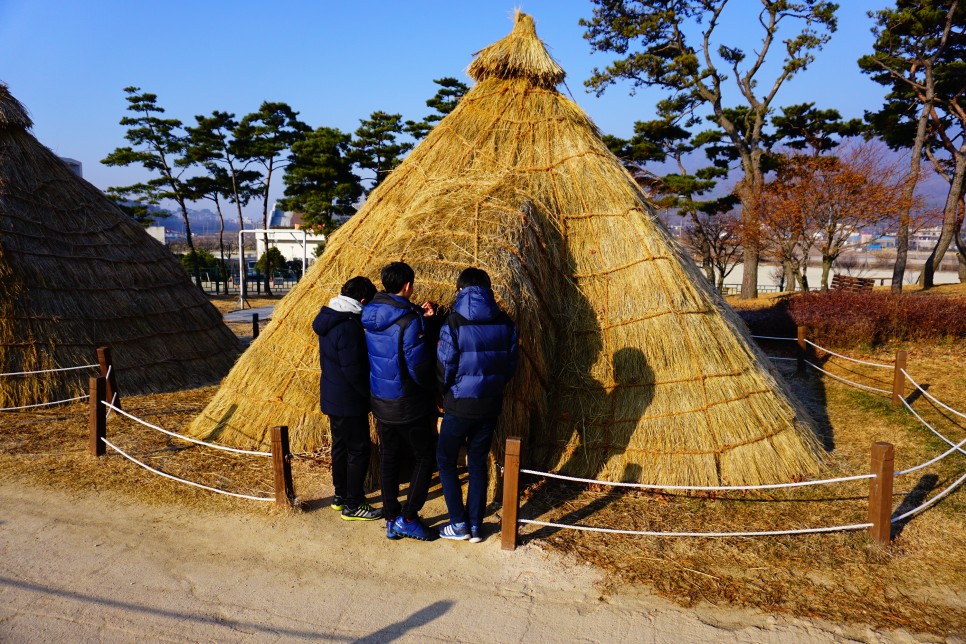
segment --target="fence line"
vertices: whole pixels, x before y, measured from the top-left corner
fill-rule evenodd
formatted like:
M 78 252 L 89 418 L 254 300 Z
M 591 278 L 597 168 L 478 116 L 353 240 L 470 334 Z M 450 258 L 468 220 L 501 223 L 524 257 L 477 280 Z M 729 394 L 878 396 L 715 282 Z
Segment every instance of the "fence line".
M 236 453 L 266 457 L 272 457 L 271 453 L 233 448 L 219 445 L 202 441 L 178 434 L 149 423 L 139 418 L 116 407 L 111 403 L 104 401 L 103 403 L 109 410 L 113 410 L 126 417 L 145 426 L 170 436 L 189 442 L 215 449 Z
M 276 501 L 275 497 L 260 497 L 230 492 L 191 481 L 174 476 L 153 468 L 134 458 L 113 444 L 105 438 L 100 438 L 105 444 L 127 459 L 149 471 L 161 476 L 184 484 L 201 488 L 210 491 L 239 498 L 258 501 Z
M 0 373 L 0 377 L 7 376 L 27 375 L 48 373 L 61 372 L 86 369 L 99 367 L 98 363 L 90 365 L 85 365 L 73 367 L 59 368 L 44 370 Z
M 56 405 L 85 399 L 89 398 L 89 394 L 77 397 L 63 400 L 15 407 L 0 408 L 0 412 L 7 411 L 12 411 L 32 408 Z
M 568 481 L 617 487 L 644 489 L 691 491 L 744 491 L 801 487 L 868 479 L 873 478 L 875 474 L 864 474 L 838 478 L 789 483 L 737 486 L 698 486 L 647 484 L 623 482 L 612 482 L 574 477 L 553 473 L 524 469 L 520 469 L 520 474 L 527 474 Z
M 783 341 L 793 341 L 793 342 L 797 341 L 797 338 L 787 337 L 778 337 L 766 336 L 752 335 L 751 337 L 754 339 L 761 339 Z
M 817 370 L 837 380 L 867 390 L 886 394 L 891 396 L 892 392 L 890 391 L 858 383 L 839 376 L 821 368 L 810 361 L 806 360 L 804 362 Z
M 916 412 L 906 400 L 904 397 L 901 401 L 912 414 L 928 429 L 938 437 L 956 450 L 966 455 L 966 451 L 965 451 L 931 426 Z
M 518 519 L 517 523 L 586 531 L 645 536 L 670 537 L 749 537 L 787 535 L 832 532 L 856 530 L 867 528 L 874 524 L 869 523 L 802 529 L 767 531 L 741 532 L 673 532 L 639 531 L 624 530 L 538 521 L 539 520 Z
M 913 386 L 921 392 L 926 397 L 931 401 L 950 412 L 962 418 L 966 419 L 966 414 L 958 411 L 941 402 L 930 394 L 915 381 L 904 369 L 900 369 L 904 376 L 909 379 Z
M 894 365 L 864 361 L 849 357 L 835 352 L 816 344 L 805 338 L 805 342 L 810 345 L 827 353 L 852 362 L 881 368 L 894 369 Z
M 900 471 L 893 473 L 896 477 L 908 474 L 933 464 L 943 459 L 953 452 L 958 451 L 962 452 L 962 448 L 966 443 L 966 439 L 964 439 L 950 448 L 950 449 L 934 458 L 919 465 Z

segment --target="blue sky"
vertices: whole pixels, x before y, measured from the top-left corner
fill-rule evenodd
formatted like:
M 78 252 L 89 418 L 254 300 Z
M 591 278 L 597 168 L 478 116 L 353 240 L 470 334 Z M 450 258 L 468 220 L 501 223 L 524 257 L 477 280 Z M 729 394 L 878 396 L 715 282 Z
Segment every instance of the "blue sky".
M 157 94 L 168 115 L 193 124 L 193 116 L 221 109 L 241 115 L 255 110 L 263 100 L 286 101 L 313 127 L 325 125 L 351 132 L 375 109 L 399 114 L 408 119 L 421 119 L 428 111 L 424 102 L 436 92 L 435 78 L 454 76 L 470 84 L 465 72 L 474 52 L 508 34 L 515 6 L 534 16 L 538 34 L 567 73 L 567 90 L 604 132 L 627 137 L 635 121 L 652 118 L 660 93 L 645 89 L 630 97 L 628 83 L 613 86 L 599 99 L 583 87 L 594 67 L 607 65 L 608 57 L 591 53 L 577 20 L 592 16 L 589 0 L 443 1 L 329 1 L 167 0 L 163 2 L 120 0 L 0 0 L 0 78 L 33 115 L 35 136 L 58 154 L 82 161 L 86 178 L 101 189 L 144 179 L 138 170 L 105 167 L 98 162 L 123 141 L 124 130 L 118 123 L 126 107 L 122 89 L 130 84 Z M 848 119 L 880 104 L 884 91 L 859 73 L 855 60 L 871 48 L 869 11 L 887 6 L 885 1 L 841 0 L 838 31 L 811 67 L 780 92 L 779 106 L 812 100 L 823 108 L 836 108 Z M 750 51 L 758 44 L 754 9 L 759 4 L 750 0 L 732 0 L 734 10 L 721 27 L 727 41 Z

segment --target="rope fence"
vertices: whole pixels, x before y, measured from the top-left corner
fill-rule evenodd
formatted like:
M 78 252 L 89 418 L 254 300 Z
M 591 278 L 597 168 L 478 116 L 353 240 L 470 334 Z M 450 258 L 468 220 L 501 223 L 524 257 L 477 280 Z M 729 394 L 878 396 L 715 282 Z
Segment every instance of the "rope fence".
M 905 396 L 905 380 L 932 403 L 959 417 L 966 418 L 964 414 L 941 402 L 920 386 L 905 370 L 907 356 L 904 350 L 897 351 L 895 363 L 891 365 L 852 358 L 825 348 L 807 339 L 804 327 L 798 327 L 798 338 L 752 335 L 753 339 L 798 342 L 798 357 L 766 356 L 772 360 L 796 360 L 801 372 L 806 365 L 838 381 L 862 389 L 891 396 L 894 408 L 901 402 L 919 422 L 951 447 L 937 456 L 915 466 L 899 471 L 894 470 L 894 447 L 887 443 L 873 443 L 871 473 L 819 480 L 777 484 L 725 486 L 670 485 L 603 481 L 520 468 L 521 442 L 518 438 L 507 439 L 505 465 L 501 468 L 504 478 L 504 488 L 502 527 L 502 545 L 505 550 L 515 550 L 519 525 L 532 525 L 591 532 L 657 537 L 757 537 L 853 531 L 868 529 L 872 538 L 883 544 L 891 541 L 891 527 L 931 507 L 966 482 L 965 473 L 942 491 L 913 509 L 893 517 L 892 492 L 894 479 L 936 464 L 955 452 L 966 455 L 966 438 L 956 444 L 933 427 L 915 411 Z M 768 490 L 823 485 L 869 479 L 869 522 L 854 524 L 781 530 L 716 532 L 656 531 L 631 530 L 561 523 L 519 518 L 519 478 L 522 474 L 591 485 L 648 490 L 724 492 Z M 894 371 L 892 391 L 859 383 L 830 372 L 807 358 L 807 346 L 849 362 Z
M 66 367 L 42 370 L 0 373 L 0 377 L 13 376 L 36 375 L 50 373 L 55 373 L 82 370 L 90 369 L 99 367 L 99 364 L 89 364 L 70 367 Z M 0 412 L 16 411 L 35 408 L 64 404 L 87 399 L 87 395 L 54 401 L 17 406 L 0 408 Z
M 48 373 L 62 372 L 95 368 L 99 367 L 98 363 L 97 364 L 84 365 L 72 367 L 57 368 L 53 369 L 31 371 L 15 372 L 0 373 L 0 377 L 9 376 L 32 375 Z

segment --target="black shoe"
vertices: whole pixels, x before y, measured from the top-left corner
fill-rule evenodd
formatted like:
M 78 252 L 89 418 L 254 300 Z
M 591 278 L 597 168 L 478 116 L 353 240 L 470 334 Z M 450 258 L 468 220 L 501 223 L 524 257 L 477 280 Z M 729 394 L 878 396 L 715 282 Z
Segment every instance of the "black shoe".
M 373 508 L 368 503 L 363 503 L 353 509 L 348 506 L 344 507 L 341 513 L 341 519 L 348 521 L 369 521 L 376 520 L 382 517 L 382 512 Z
M 345 501 L 343 497 L 335 495 L 331 504 L 330 508 L 336 511 L 342 511 L 345 506 Z

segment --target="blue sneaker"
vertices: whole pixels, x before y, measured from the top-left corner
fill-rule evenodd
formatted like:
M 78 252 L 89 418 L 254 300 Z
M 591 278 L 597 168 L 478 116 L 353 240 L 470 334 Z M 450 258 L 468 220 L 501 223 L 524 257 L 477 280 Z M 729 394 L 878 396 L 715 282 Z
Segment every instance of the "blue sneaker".
M 461 540 L 465 540 L 471 538 L 465 523 L 452 523 L 444 526 L 439 532 L 439 536 L 444 539 Z
M 470 543 L 478 543 L 483 540 L 481 528 L 478 526 L 471 526 L 469 539 Z
M 435 539 L 437 535 L 436 531 L 425 526 L 419 518 L 409 521 L 405 520 L 403 516 L 398 516 L 392 525 L 392 532 L 398 537 L 412 538 L 423 541 L 429 541 Z
M 394 520 L 386 520 L 386 535 L 387 539 L 394 540 L 398 540 L 402 538 L 393 531 Z

